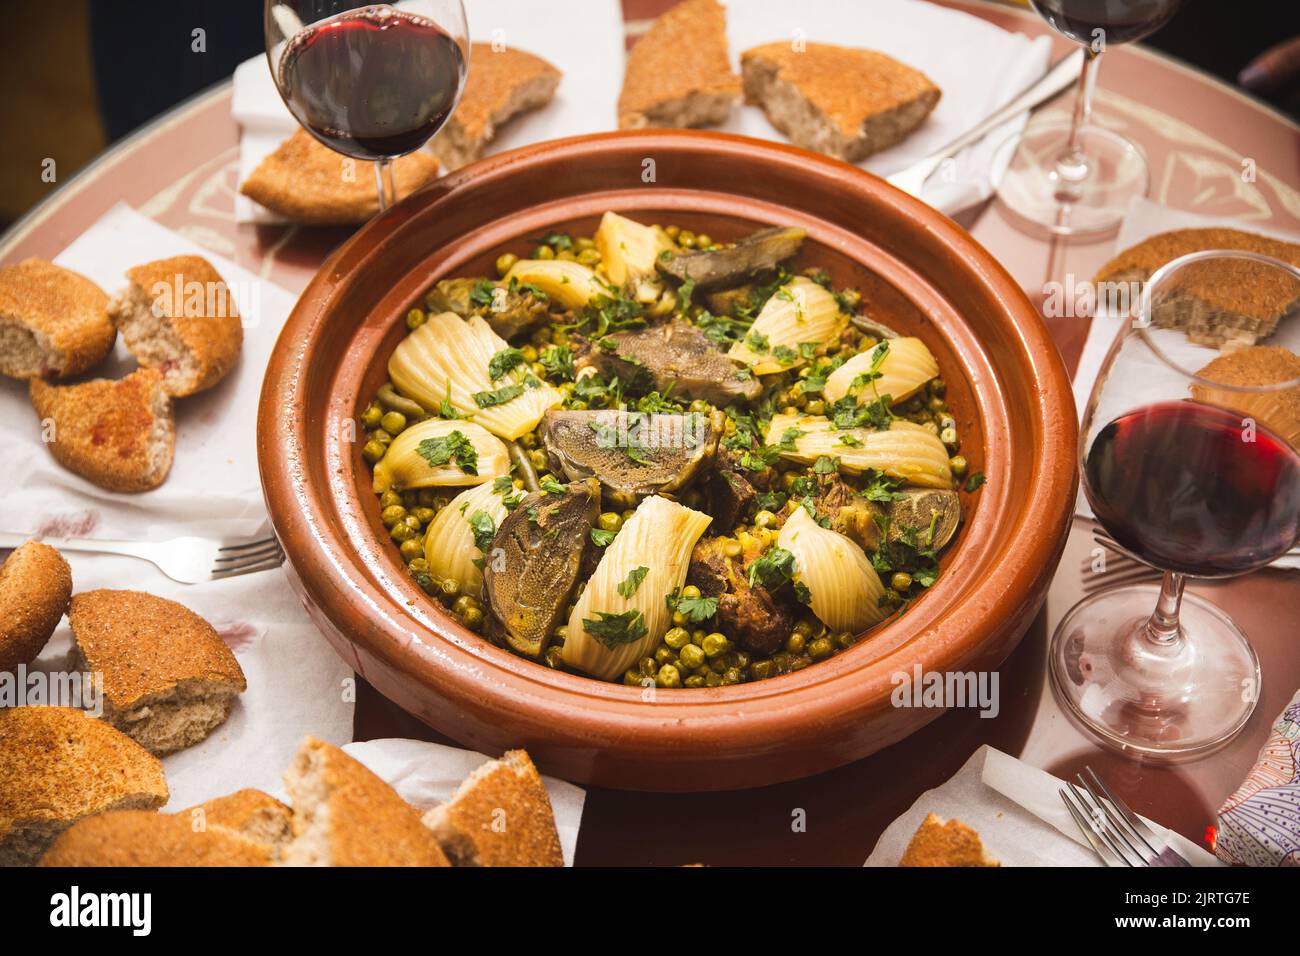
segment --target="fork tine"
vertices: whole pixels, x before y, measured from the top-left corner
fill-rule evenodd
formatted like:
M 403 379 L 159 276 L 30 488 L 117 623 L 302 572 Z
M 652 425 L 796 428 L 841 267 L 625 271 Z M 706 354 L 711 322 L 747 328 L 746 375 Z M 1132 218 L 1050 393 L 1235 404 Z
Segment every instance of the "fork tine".
M 1143 865 L 1150 866 L 1151 859 L 1129 838 L 1124 826 L 1105 801 L 1104 802 L 1081 775 L 1076 775 L 1076 779 L 1082 784 L 1091 800 L 1108 824 L 1108 831 L 1112 833 L 1129 848 Z
M 1062 788 L 1059 793 L 1063 801 L 1085 838 L 1090 844 L 1105 866 L 1110 867 L 1116 865 L 1107 857 L 1107 851 L 1092 828 L 1087 823 L 1084 817 L 1076 807 L 1067 794 L 1066 790 Z
M 274 559 L 265 560 L 247 565 L 213 571 L 211 576 L 212 580 L 220 580 L 257 572 L 274 569 L 282 566 L 284 560 L 282 555 Z
M 216 564 L 237 562 L 242 563 L 272 556 L 280 552 L 279 544 L 273 544 L 256 551 L 246 551 L 239 554 L 215 558 Z
M 1099 576 L 1084 581 L 1083 590 L 1090 593 L 1099 589 L 1131 583 L 1137 583 L 1147 580 L 1154 580 L 1159 577 L 1159 572 L 1143 572 L 1135 571 L 1120 574 Z
M 1085 771 L 1128 825 L 1130 829 L 1147 847 L 1154 854 L 1159 854 L 1151 841 L 1159 839 L 1149 826 L 1133 813 L 1126 803 L 1117 796 L 1090 766 L 1085 765 Z M 1079 779 L 1084 779 L 1080 774 Z M 1149 835 L 1151 840 L 1146 839 Z
M 1061 794 L 1079 825 L 1084 829 L 1085 834 L 1108 867 L 1116 865 L 1107 861 L 1105 854 L 1098 847 L 1103 844 L 1109 851 L 1112 857 L 1129 867 L 1134 867 L 1133 862 L 1129 858 L 1111 838 L 1101 821 L 1091 812 L 1078 794 L 1074 785 L 1066 781 L 1067 789 L 1062 789 Z
M 240 552 L 247 551 L 251 549 L 259 549 L 271 544 L 278 543 L 276 537 L 273 536 L 261 539 L 237 544 L 223 546 L 218 549 L 219 552 Z

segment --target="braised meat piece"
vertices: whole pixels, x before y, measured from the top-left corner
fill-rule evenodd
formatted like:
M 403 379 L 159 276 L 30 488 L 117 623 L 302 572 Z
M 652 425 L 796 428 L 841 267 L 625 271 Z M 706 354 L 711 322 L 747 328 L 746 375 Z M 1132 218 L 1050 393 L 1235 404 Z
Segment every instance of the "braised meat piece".
M 718 598 L 717 620 L 719 629 L 731 636 L 743 649 L 760 656 L 771 655 L 784 644 L 796 622 L 794 613 L 763 587 L 750 585 L 745 572 L 746 555 L 732 560 L 724 554 L 722 541 L 716 537 L 705 537 L 698 542 L 693 552 L 686 580 L 699 588 L 702 594 Z

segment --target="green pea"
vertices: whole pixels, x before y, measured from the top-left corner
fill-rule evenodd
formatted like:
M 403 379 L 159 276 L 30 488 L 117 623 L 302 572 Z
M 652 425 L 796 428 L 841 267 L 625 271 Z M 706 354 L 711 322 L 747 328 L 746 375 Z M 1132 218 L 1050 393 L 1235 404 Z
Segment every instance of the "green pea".
M 542 245 L 537 247 L 534 253 L 534 258 L 541 260 L 551 260 L 557 258 L 554 249 L 548 245 Z
M 383 414 L 382 408 L 377 404 L 372 404 L 361 414 L 361 420 L 364 427 L 369 430 L 378 427 L 381 421 Z
M 665 664 L 658 671 L 655 678 L 657 686 L 667 688 L 681 687 L 681 678 L 679 670 L 674 666 L 670 664 Z
M 440 592 L 447 598 L 454 598 L 460 593 L 460 584 L 458 580 L 453 578 L 444 578 L 440 583 L 439 588 Z
M 731 645 L 727 638 L 721 633 L 714 632 L 707 635 L 703 640 L 702 647 L 706 656 L 711 659 L 718 657 L 726 652 L 730 649 Z
M 452 602 L 451 608 L 454 614 L 461 616 L 475 604 L 474 600 L 468 595 L 461 595 Z
M 392 528 L 400 522 L 406 517 L 406 510 L 401 504 L 396 504 L 384 509 L 381 513 L 381 520 L 385 527 Z
M 418 532 L 413 529 L 407 524 L 403 522 L 399 522 L 392 527 L 390 531 L 390 537 L 399 544 L 416 536 Z
M 706 658 L 705 652 L 698 646 L 692 643 L 687 643 L 679 649 L 679 657 L 681 664 L 690 670 L 694 670 L 704 665 Z
M 961 476 L 966 473 L 968 465 L 967 459 L 961 455 L 951 457 L 949 461 L 951 472 L 957 476 Z
M 689 688 L 700 688 L 705 686 L 705 677 L 698 675 L 692 675 L 683 680 L 683 686 Z
M 535 449 L 527 453 L 530 463 L 537 469 L 543 469 L 548 465 L 546 452 L 540 449 Z
M 370 435 L 370 440 L 377 442 L 386 448 L 392 442 L 392 435 L 381 428 L 373 431 Z
M 504 278 L 519 260 L 517 255 L 510 253 L 505 253 L 496 258 L 495 267 L 499 276 Z
M 577 261 L 582 264 L 591 267 L 597 265 L 601 260 L 601 256 L 598 250 L 591 248 L 582 250 L 577 255 Z
M 928 385 L 929 392 L 934 395 L 944 395 L 946 391 L 946 382 L 941 378 L 935 378 L 930 381 Z
M 423 543 L 417 538 L 411 538 L 404 541 L 400 544 L 399 550 L 403 558 L 409 562 L 422 556 L 423 552 Z
M 616 532 L 620 530 L 623 523 L 623 519 L 621 515 L 615 512 L 606 512 L 599 515 L 598 521 L 598 525 L 601 530 L 612 532 Z
M 380 499 L 380 504 L 381 508 L 386 508 L 402 504 L 402 497 L 398 492 L 391 490 L 384 492 Z
M 386 451 L 386 447 L 381 443 L 370 439 L 363 447 L 362 452 L 364 458 L 372 464 L 376 463 L 382 459 Z
M 407 313 L 406 320 L 407 328 L 413 331 L 425 323 L 427 316 L 425 312 L 418 308 L 413 308 Z
M 690 644 L 690 634 L 685 628 L 679 627 L 672 627 L 664 634 L 664 643 L 670 648 L 676 651 L 680 651 L 687 646 L 695 646 Z
M 763 680 L 775 675 L 776 671 L 775 666 L 771 660 L 762 660 L 754 662 L 751 666 L 751 675 L 754 680 Z
M 909 573 L 900 571 L 893 574 L 890 583 L 892 588 L 896 591 L 901 593 L 907 591 L 911 586 L 913 582 L 912 576 Z
M 408 562 L 408 569 L 414 574 L 423 574 L 428 572 L 428 564 L 426 559 L 422 556 L 418 556 Z
M 794 654 L 800 653 L 804 650 L 807 640 L 806 635 L 796 630 L 788 638 L 784 646 L 788 652 Z
M 463 623 L 467 628 L 474 629 L 481 625 L 483 618 L 483 613 L 480 609 L 475 607 L 467 610 L 464 614 L 461 619 Z
M 407 418 L 399 412 L 393 411 L 389 411 L 382 416 L 381 423 L 383 429 L 391 434 L 395 435 L 404 430 L 407 424 Z
M 423 525 L 427 525 L 436 515 L 435 509 L 427 507 L 421 506 L 411 510 L 411 514 Z
M 691 585 L 687 585 L 681 589 L 681 597 L 693 600 L 701 598 L 701 591 L 697 586 Z

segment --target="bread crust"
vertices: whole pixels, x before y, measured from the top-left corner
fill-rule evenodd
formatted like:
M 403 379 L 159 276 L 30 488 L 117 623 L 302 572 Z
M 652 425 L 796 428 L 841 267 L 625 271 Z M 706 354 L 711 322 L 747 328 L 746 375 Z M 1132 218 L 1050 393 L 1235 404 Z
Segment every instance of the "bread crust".
M 11 671 L 34 660 L 46 644 L 68 607 L 72 585 L 70 568 L 61 554 L 54 548 L 34 540 L 26 542 L 13 551 L 0 570 L 0 671 Z
M 918 828 L 899 863 L 900 867 L 999 867 L 1001 863 L 988 855 L 977 832 L 968 826 L 955 819 L 944 821 L 931 812 Z
M 333 745 L 308 737 L 284 777 L 294 806 L 294 842 L 287 847 L 282 861 L 290 865 L 375 866 L 450 866 L 432 833 L 421 824 L 419 812 L 404 801 L 387 783 Z
M 241 867 L 270 865 L 273 857 L 267 848 L 218 825 L 196 829 L 187 814 L 160 814 L 141 811 L 118 811 L 83 819 L 61 835 L 40 861 L 41 867 Z
M 238 661 L 212 626 L 200 616 L 179 603 L 146 593 L 126 590 L 97 589 L 73 596 L 68 614 L 75 643 L 75 662 L 79 669 L 102 674 L 105 718 L 155 753 L 164 754 L 198 742 L 223 721 L 235 696 L 248 688 Z M 156 740 L 150 723 L 161 707 L 185 709 L 196 702 L 219 702 L 219 717 L 186 728 L 181 739 Z
M 541 107 L 551 100 L 562 77 L 561 71 L 539 56 L 512 47 L 496 48 L 490 43 L 473 43 L 471 49 L 472 68 L 468 75 L 465 91 L 452 117 L 431 143 L 431 148 L 448 169 L 453 169 L 479 158 L 487 144 L 495 137 L 497 129 L 518 114 Z
M 158 808 L 169 799 L 161 763 L 127 736 L 77 709 L 39 706 L 0 710 L 0 864 L 34 863 L 49 842 L 70 825 L 84 817 L 112 810 Z
M 179 816 L 194 820 L 201 817 L 207 827 L 221 827 L 263 846 L 274 860 L 282 849 L 292 835 L 292 812 L 290 808 L 270 795 L 256 789 L 246 788 L 231 794 L 213 799 L 179 812 Z
M 902 140 L 923 122 L 941 98 L 941 90 L 925 74 L 879 51 L 808 42 L 797 51 L 789 42 L 775 42 L 752 48 L 741 54 L 746 101 L 762 106 L 773 123 L 797 145 L 855 162 Z M 778 107 L 777 96 L 794 94 L 802 99 L 801 122 L 797 125 L 788 108 Z
M 534 867 L 560 867 L 564 861 L 548 793 L 534 765 L 524 750 L 506 752 L 501 760 L 486 764 L 465 780 L 450 801 L 425 813 L 424 823 L 434 832 L 447 855 L 456 865 Z
M 240 186 L 240 192 L 267 208 L 295 222 L 317 225 L 351 225 L 367 221 L 378 212 L 373 163 L 350 159 L 324 146 L 300 128 L 261 162 Z M 391 163 L 395 191 L 399 200 L 437 177 L 439 160 L 427 150 L 417 150 Z M 354 174 L 345 180 L 344 173 L 349 170 Z
M 145 367 L 156 367 L 162 373 L 164 388 L 175 397 L 193 394 L 215 386 L 237 363 L 243 343 L 242 321 L 229 287 L 213 266 L 201 256 L 183 255 L 142 264 L 126 271 L 131 286 L 126 293 L 114 297 L 108 310 L 128 349 Z M 184 354 L 158 363 L 158 342 L 146 330 L 151 329 L 148 312 L 168 323 L 173 342 Z
M 72 377 L 93 368 L 105 359 L 113 348 L 116 332 L 107 314 L 108 297 L 93 281 L 78 273 L 36 258 L 30 258 L 0 269 L 0 325 L 11 324 L 27 331 L 44 354 L 44 368 L 19 368 L 17 354 L 0 353 L 0 373 L 19 378 L 43 377 L 57 379 Z
M 119 492 L 143 492 L 159 486 L 167 477 L 174 455 L 175 431 L 170 400 L 162 388 L 161 373 L 151 369 L 140 369 L 119 380 L 97 379 L 74 385 L 56 386 L 34 378 L 29 384 L 29 395 L 39 419 L 53 422 L 53 439 L 47 443 L 52 454 L 61 465 L 104 489 Z
M 712 125 L 723 121 L 741 96 L 741 79 L 731 70 L 726 33 L 726 11 L 717 0 L 684 0 L 659 17 L 628 53 L 623 84 L 618 103 L 619 129 Z

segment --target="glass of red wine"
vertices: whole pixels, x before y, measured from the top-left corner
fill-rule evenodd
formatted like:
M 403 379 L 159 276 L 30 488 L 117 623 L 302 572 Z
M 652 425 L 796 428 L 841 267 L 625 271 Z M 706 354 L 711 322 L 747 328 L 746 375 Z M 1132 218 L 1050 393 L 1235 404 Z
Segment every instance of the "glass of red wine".
M 1214 251 L 1180 257 L 1156 271 L 1140 290 L 1118 286 L 1098 290 L 1099 301 L 1122 304 L 1128 292 L 1135 307 L 1105 360 L 1083 417 L 1080 445 L 1083 490 L 1096 518 L 1123 555 L 1164 572 L 1161 584 L 1116 585 L 1083 600 L 1067 613 L 1054 634 L 1049 655 L 1051 682 L 1064 711 L 1106 746 L 1156 762 L 1178 762 L 1207 754 L 1232 739 L 1251 715 L 1260 690 L 1259 661 L 1243 633 L 1223 611 L 1198 596 L 1183 593 L 1187 578 L 1226 578 L 1263 568 L 1300 542 L 1300 321 L 1300 268 L 1248 252 Z M 1104 573 L 1106 561 L 1123 560 L 1100 546 L 1093 553 L 1092 571 Z
M 1056 235 L 1081 235 L 1106 233 L 1119 225 L 1132 198 L 1145 194 L 1149 180 L 1146 161 L 1141 151 L 1127 139 L 1092 122 L 1092 101 L 1101 55 L 1108 46 L 1134 42 L 1162 28 L 1175 14 L 1182 0 L 1029 0 L 1035 9 L 1056 31 L 1084 46 L 1085 57 L 1075 103 L 1069 120 L 1051 118 L 1032 121 L 1022 134 L 1006 142 L 998 159 L 1008 164 L 997 188 L 1000 200 L 1022 220 Z
M 452 115 L 463 90 L 468 69 L 470 47 L 464 10 L 460 0 L 402 0 L 398 3 L 361 5 L 347 0 L 265 0 L 265 37 L 269 67 L 282 98 L 297 121 L 321 143 L 356 160 L 373 161 L 381 213 L 396 200 L 389 162 L 424 146 Z

